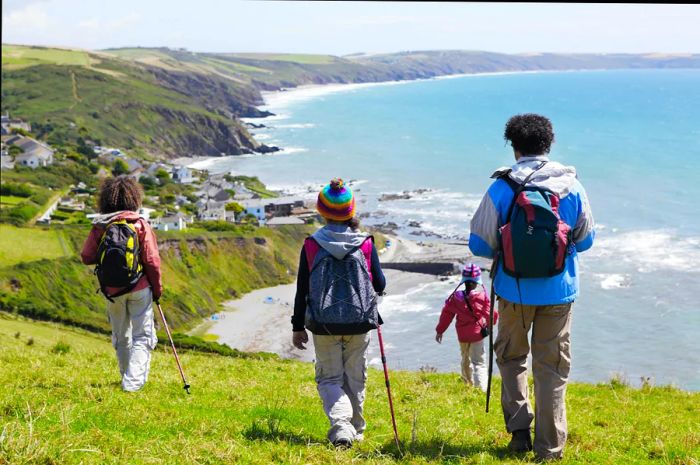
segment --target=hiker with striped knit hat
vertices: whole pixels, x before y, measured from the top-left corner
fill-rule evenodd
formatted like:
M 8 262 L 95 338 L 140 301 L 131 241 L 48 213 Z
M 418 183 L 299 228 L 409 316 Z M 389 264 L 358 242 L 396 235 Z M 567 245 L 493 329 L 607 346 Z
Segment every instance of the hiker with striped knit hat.
M 456 316 L 457 320 L 455 325 L 461 352 L 461 377 L 465 384 L 476 386 L 485 392 L 487 381 L 487 373 L 485 361 L 484 339 L 488 336 L 488 324 L 490 300 L 483 286 L 481 276 L 481 270 L 479 266 L 472 263 L 466 265 L 462 273 L 462 278 L 458 287 L 464 284 L 464 290 L 460 292 L 457 288 L 446 300 L 437 325 L 435 338 L 438 343 L 442 342 L 443 334 Z M 494 324 L 498 318 L 498 312 L 494 310 Z
M 382 323 L 377 310 L 377 295 L 382 293 L 386 284 L 372 236 L 359 231 L 359 224 L 355 215 L 355 199 L 351 190 L 341 179 L 334 179 L 318 194 L 317 211 L 328 223 L 306 239 L 301 251 L 297 281 L 297 289 L 292 319 L 293 345 L 303 351 L 309 340 L 306 329 L 312 332 L 315 352 L 315 379 L 324 410 L 330 422 L 328 438 L 333 445 L 340 448 L 352 447 L 353 442 L 362 440 L 366 424 L 363 414 L 367 373 L 367 352 L 370 341 L 370 331 Z

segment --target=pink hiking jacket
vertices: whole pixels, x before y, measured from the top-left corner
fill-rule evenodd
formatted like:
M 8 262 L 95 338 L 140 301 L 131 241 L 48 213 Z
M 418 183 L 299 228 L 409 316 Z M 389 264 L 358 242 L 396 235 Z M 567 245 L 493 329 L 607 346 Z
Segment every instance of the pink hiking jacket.
M 460 343 L 472 343 L 480 341 L 483 339 L 480 332 L 482 327 L 488 327 L 490 299 L 485 292 L 476 289 L 471 291 L 468 297 L 470 306 L 474 313 L 471 312 L 464 299 L 465 291 L 457 291 L 446 300 L 440 316 L 439 322 L 436 328 L 437 333 L 442 334 L 446 331 L 455 316 L 457 317 L 456 328 L 458 339 Z M 494 307 L 494 326 L 498 320 L 498 312 Z

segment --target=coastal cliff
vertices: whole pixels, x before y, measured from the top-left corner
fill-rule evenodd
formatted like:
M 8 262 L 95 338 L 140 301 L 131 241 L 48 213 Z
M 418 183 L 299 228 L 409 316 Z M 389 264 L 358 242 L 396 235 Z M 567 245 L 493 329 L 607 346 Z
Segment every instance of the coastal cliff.
M 52 48 L 3 45 L 2 66 L 2 110 L 30 122 L 41 138 L 59 144 L 87 137 L 102 143 L 169 158 L 187 155 L 213 156 L 268 152 L 276 150 L 256 141 L 239 118 L 270 116 L 258 108 L 263 102 L 261 92 L 278 90 L 310 84 L 359 83 L 422 79 L 454 74 L 517 71 L 653 68 L 700 68 L 700 54 L 530 54 L 512 55 L 474 51 L 424 51 L 369 55 L 359 54 L 342 57 L 327 55 L 196 53 L 181 49 L 159 48 L 112 49 L 100 51 L 67 50 Z

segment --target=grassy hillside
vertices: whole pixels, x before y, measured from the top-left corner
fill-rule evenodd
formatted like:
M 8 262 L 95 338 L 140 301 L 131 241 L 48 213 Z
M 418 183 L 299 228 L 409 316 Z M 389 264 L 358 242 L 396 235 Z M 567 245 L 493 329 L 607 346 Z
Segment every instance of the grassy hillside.
M 313 464 L 346 463 L 387 464 L 530 464 L 534 455 L 512 456 L 505 449 L 508 437 L 503 428 L 496 387 L 493 412 L 484 414 L 482 392 L 464 387 L 456 374 L 391 372 L 402 452 L 394 447 L 382 373 L 373 369 L 369 372 L 366 405 L 367 430 L 364 442 L 351 450 L 335 452 L 324 440 L 327 426 L 315 388 L 313 365 L 289 361 L 244 359 L 183 352 L 182 361 L 192 387 L 192 396 L 184 394 L 173 359 L 162 342 L 153 357 L 151 376 L 143 391 L 132 394 L 121 393 L 115 356 L 107 337 L 44 323 L 33 323 L 3 318 L 0 313 L 0 376 L 4 382 L 0 401 L 0 463 L 22 464 L 219 464 Z M 568 396 L 569 440 L 563 464 L 660 464 L 697 465 L 700 454 L 700 424 L 696 413 L 700 395 L 667 388 L 632 389 L 618 383 L 596 385 L 570 384 Z
M 162 302 L 170 315 L 171 324 L 175 327 L 186 327 L 198 323 L 202 318 L 219 310 L 218 303 L 258 288 L 291 282 L 296 274 L 299 246 L 309 231 L 304 227 L 288 227 L 276 229 L 241 227 L 237 231 L 223 232 L 210 232 L 193 230 L 158 234 L 165 288 Z M 91 268 L 81 264 L 78 255 L 89 229 L 85 227 L 66 227 L 62 229 L 14 228 L 3 226 L 3 235 L 8 232 L 6 240 L 20 236 L 36 245 L 31 253 L 23 246 L 20 253 L 11 252 L 10 244 L 3 244 L 3 253 L 10 259 L 0 265 L 0 310 L 42 320 L 58 321 L 102 332 L 109 331 L 109 325 L 104 313 L 104 298 L 95 292 L 98 285 Z M 59 248 L 54 243 L 60 239 Z
M 2 111 L 30 121 L 38 134 L 54 145 L 74 141 L 81 137 L 97 140 L 106 145 L 145 150 L 151 153 L 171 156 L 197 154 L 202 155 L 239 154 L 261 149 L 240 122 L 233 117 L 238 113 L 255 112 L 244 97 L 234 91 L 230 81 L 210 76 L 187 75 L 185 69 L 172 73 L 162 69 L 90 53 L 4 45 L 2 68 Z

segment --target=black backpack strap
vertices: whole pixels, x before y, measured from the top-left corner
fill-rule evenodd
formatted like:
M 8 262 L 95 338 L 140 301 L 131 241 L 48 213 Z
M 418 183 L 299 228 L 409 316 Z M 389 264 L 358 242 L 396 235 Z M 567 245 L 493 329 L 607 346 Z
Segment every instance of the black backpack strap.
M 467 306 L 468 310 L 469 310 L 478 326 L 483 329 L 484 328 L 481 324 L 479 318 L 478 320 L 470 304 L 468 299 L 468 295 L 465 290 L 464 300 Z

